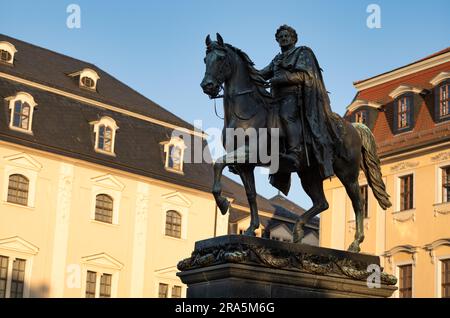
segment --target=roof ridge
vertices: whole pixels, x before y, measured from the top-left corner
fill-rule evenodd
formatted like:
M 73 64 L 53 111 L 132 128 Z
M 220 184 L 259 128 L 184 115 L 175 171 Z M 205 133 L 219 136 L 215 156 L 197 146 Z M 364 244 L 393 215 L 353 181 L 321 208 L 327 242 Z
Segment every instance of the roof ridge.
M 55 51 L 38 45 L 10 36 L 0 32 L 0 36 L 3 36 L 7 38 L 12 39 L 21 43 L 27 45 L 46 51 L 67 58 L 83 63 L 87 64 L 96 68 L 103 71 L 103 70 L 94 64 L 93 63 L 78 59 L 78 58 L 73 57 L 66 54 Z
M 365 79 L 359 80 L 353 82 L 353 85 L 357 85 L 362 83 L 380 76 L 385 75 L 390 73 L 401 69 L 415 64 L 421 62 L 426 61 L 424 60 L 430 59 L 443 54 L 450 52 L 450 46 L 431 54 L 426 56 L 426 57 L 419 59 L 404 65 L 397 67 L 385 72 L 369 77 Z

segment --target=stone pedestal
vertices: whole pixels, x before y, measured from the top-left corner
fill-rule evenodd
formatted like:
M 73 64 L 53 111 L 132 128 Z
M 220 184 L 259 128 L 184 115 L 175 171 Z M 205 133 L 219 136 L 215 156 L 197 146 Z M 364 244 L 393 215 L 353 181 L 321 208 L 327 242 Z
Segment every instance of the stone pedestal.
M 289 243 L 253 237 L 234 235 L 218 237 L 197 242 L 192 257 L 179 262 L 177 274 L 188 287 L 187 298 L 244 298 L 327 297 L 390 297 L 395 290 L 396 278 L 383 272 L 379 265 L 379 257 L 300 244 Z M 368 286 L 378 285 L 372 289 Z

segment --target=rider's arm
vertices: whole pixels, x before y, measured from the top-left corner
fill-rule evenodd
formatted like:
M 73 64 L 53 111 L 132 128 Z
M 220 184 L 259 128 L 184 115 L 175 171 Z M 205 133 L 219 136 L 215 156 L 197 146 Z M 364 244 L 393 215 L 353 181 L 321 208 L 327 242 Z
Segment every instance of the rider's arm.
M 291 85 L 304 84 L 309 79 L 309 75 L 305 72 L 301 71 L 294 72 L 290 72 L 286 71 L 278 77 L 274 78 L 271 80 L 272 84 L 277 85 Z
M 261 70 L 260 71 L 261 76 L 266 80 L 267 80 L 273 77 L 273 63 L 271 62 L 270 64 Z

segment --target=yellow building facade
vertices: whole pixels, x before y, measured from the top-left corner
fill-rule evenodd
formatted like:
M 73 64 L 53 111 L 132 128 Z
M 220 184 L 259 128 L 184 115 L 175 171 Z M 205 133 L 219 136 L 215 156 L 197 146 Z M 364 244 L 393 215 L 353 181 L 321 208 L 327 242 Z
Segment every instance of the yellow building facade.
M 397 276 L 399 289 L 392 297 L 450 297 L 450 185 L 449 181 L 450 153 L 450 119 L 448 94 L 450 73 L 450 49 L 446 49 L 416 62 L 365 80 L 354 83 L 358 92 L 353 102 L 347 109 L 345 116 L 348 120 L 362 122 L 369 126 L 373 132 L 377 142 L 384 182 L 393 206 L 385 211 L 380 208 L 371 190 L 367 191 L 366 203 L 367 213 L 364 223 L 365 239 L 361 246 L 362 252 L 381 256 L 381 263 L 387 272 Z M 337 178 L 324 182 L 324 188 L 330 208 L 321 215 L 320 228 L 320 246 L 346 250 L 353 240 L 355 231 L 355 219 L 352 206 L 341 183 Z M 365 175 L 361 172 L 359 180 L 360 186 L 367 186 Z
M 129 88 L 93 65 L 2 35 L 0 39 L 0 94 L 2 111 L 0 117 L 0 273 L 0 297 L 184 297 L 187 289 L 176 275 L 178 261 L 190 256 L 196 241 L 228 233 L 228 216 L 222 216 L 217 209 L 209 188 L 212 183 L 212 166 L 205 163 L 194 164 L 183 163 L 185 147 L 181 139 L 171 136 L 174 130 L 204 142 L 203 137 L 188 124 Z

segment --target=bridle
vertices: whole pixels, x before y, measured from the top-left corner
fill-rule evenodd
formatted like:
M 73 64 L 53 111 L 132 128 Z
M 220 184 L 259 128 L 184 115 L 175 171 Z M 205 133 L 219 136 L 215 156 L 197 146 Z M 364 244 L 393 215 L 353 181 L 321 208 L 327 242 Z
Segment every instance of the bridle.
M 228 54 L 225 54 L 223 60 L 219 66 L 218 76 L 214 76 L 211 74 L 206 73 L 208 75 L 214 79 L 217 83 L 220 83 L 219 86 L 220 87 L 218 96 L 213 97 L 209 96 L 210 99 L 215 99 L 213 100 L 224 98 L 224 94 L 219 93 L 224 91 L 224 89 L 223 85 L 225 81 L 225 77 L 224 75 L 226 68 L 230 69 L 232 68 L 232 64 L 229 58 Z M 230 97 L 234 97 L 243 95 L 253 93 L 254 89 L 246 89 L 248 90 L 243 90 L 233 94 L 232 93 Z M 209 47 L 207 48 L 207 52 L 213 50 L 213 48 Z M 225 49 L 219 48 L 215 48 L 227 53 Z M 217 116 L 217 111 L 216 114 Z

